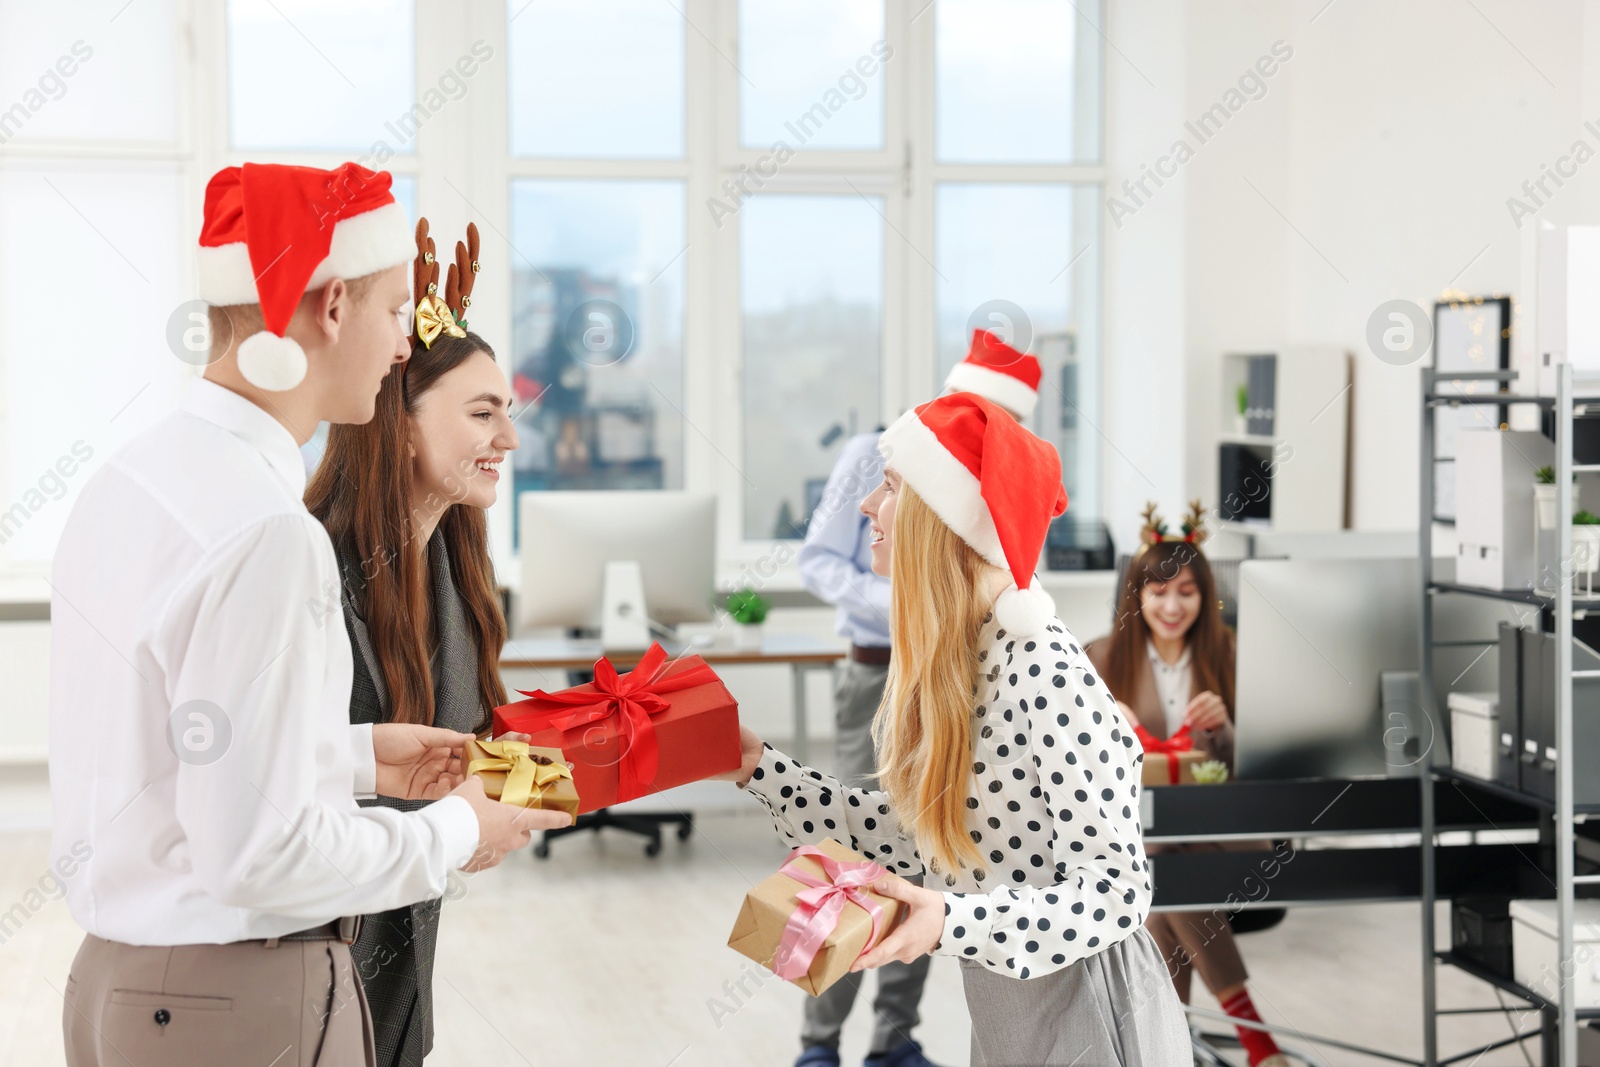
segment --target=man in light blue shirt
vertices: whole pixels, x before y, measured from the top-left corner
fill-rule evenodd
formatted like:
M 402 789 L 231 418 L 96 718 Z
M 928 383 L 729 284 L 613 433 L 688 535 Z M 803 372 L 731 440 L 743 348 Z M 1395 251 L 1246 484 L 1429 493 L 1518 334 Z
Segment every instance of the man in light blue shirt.
M 808 591 L 836 608 L 836 632 L 850 640 L 852 649 L 835 686 L 836 740 L 835 773 L 847 785 L 877 790 L 875 750 L 870 725 L 883 696 L 890 660 L 890 582 L 871 570 L 870 523 L 858 506 L 882 481 L 884 461 L 877 448 L 881 430 L 850 437 L 842 447 L 810 523 L 797 561 L 801 580 Z M 932 957 L 926 954 L 911 964 L 895 962 L 879 968 L 873 1035 L 865 1067 L 933 1067 L 909 1033 L 920 1021 L 918 1007 Z M 1042 368 L 1035 358 L 1012 349 L 991 332 L 977 330 L 968 356 L 951 371 L 943 391 L 981 394 L 1023 420 L 1035 407 Z M 861 974 L 851 973 L 805 1004 L 801 1054 L 795 1067 L 838 1067 L 840 1032 L 856 998 Z

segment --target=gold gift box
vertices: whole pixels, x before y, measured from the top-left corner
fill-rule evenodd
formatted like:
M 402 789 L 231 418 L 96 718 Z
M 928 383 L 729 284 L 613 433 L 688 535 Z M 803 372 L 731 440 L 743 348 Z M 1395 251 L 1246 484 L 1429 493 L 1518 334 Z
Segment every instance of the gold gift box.
M 480 778 L 489 797 L 528 808 L 566 811 L 575 821 L 579 808 L 579 798 L 570 770 L 560 749 L 536 747 L 517 741 L 492 741 L 473 739 L 466 742 L 467 773 Z M 509 780 L 511 793 L 525 796 L 524 802 L 505 799 Z
M 872 938 L 872 918 L 864 908 L 847 902 L 836 926 L 818 950 L 806 974 L 794 979 L 793 983 L 815 997 L 848 973 L 852 964 L 866 950 L 881 942 L 903 918 L 904 904 L 867 890 L 865 894 L 878 904 L 884 916 L 876 939 Z M 728 942 L 729 946 L 772 971 L 777 951 L 788 920 L 797 907 L 797 894 L 808 886 L 780 871 L 763 880 L 747 893 Z M 813 846 L 840 863 L 866 863 L 866 857 L 828 838 Z M 800 856 L 791 861 L 821 879 L 824 869 L 814 858 Z

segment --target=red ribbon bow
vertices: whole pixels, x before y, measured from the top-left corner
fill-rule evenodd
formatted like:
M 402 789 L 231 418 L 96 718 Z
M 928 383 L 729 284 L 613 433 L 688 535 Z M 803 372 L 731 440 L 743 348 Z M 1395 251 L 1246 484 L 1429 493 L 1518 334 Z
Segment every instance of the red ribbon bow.
M 1166 739 L 1158 739 L 1140 724 L 1134 724 L 1134 731 L 1146 754 L 1162 754 L 1166 757 L 1169 774 L 1170 784 L 1178 784 L 1181 770 L 1177 753 L 1192 751 L 1195 745 L 1187 723 Z
M 717 675 L 697 657 L 690 658 L 695 665 L 665 676 L 667 653 L 659 643 L 654 643 L 631 672 L 621 676 L 609 659 L 603 656 L 594 663 L 594 693 L 569 690 L 551 693 L 542 690 L 519 691 L 522 695 L 575 710 L 542 709 L 543 721 L 536 724 L 533 729 L 554 728 L 563 731 L 618 716 L 617 730 L 623 749 L 619 767 L 618 802 L 644 796 L 656 777 L 659 761 L 659 748 L 651 717 L 667 710 L 671 705 L 665 694 L 717 681 Z
M 876 941 L 883 915 L 881 906 L 868 895 L 867 888 L 891 872 L 871 861 L 841 862 L 812 846 L 799 846 L 790 855 L 779 872 L 809 887 L 796 894 L 798 905 L 788 920 L 775 955 L 773 971 L 778 977 L 791 981 L 806 974 L 823 943 L 837 926 L 846 903 L 854 903 L 869 912 L 871 929 L 866 945 L 871 946 Z M 800 856 L 815 860 L 824 871 L 820 879 L 794 862 Z

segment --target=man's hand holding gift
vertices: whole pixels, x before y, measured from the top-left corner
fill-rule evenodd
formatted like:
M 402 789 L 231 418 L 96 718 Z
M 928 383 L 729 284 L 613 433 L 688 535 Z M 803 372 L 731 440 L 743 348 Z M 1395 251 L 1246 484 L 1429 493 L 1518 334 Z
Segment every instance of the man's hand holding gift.
M 478 820 L 479 844 L 471 860 L 461 869 L 471 872 L 495 866 L 509 853 L 530 843 L 532 831 L 561 828 L 572 823 L 567 812 L 537 810 L 507 806 L 485 795 L 482 780 L 465 776 L 464 748 L 474 735 L 416 724 L 387 723 L 374 725 L 372 732 L 377 774 L 376 791 L 381 795 L 414 800 L 434 800 L 457 795 L 468 803 Z M 498 740 L 526 740 L 525 735 L 506 734 Z

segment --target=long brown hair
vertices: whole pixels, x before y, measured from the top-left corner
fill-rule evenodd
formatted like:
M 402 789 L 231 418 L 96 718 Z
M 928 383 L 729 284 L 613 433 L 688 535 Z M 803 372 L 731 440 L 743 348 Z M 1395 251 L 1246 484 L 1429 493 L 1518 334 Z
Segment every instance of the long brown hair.
M 494 358 L 490 347 L 473 332 L 461 338 L 441 334 L 428 349 L 417 343 L 406 365 L 390 372 L 377 395 L 375 418 L 363 425 L 331 425 L 326 451 L 305 492 L 306 507 L 325 525 L 342 562 L 357 561 L 354 573 L 346 566 L 345 586 L 367 626 L 388 700 L 387 716 L 392 722 L 432 724 L 435 709 L 428 642 L 435 626 L 429 597 L 426 546 L 415 543 L 423 516 L 412 513 L 411 415 L 421 397 L 447 373 L 471 357 Z M 449 503 L 436 526 L 449 555 L 451 577 L 466 609 L 478 653 L 478 685 L 484 716 L 476 731 L 487 728 L 490 709 L 507 702 L 497 663 L 507 633 L 488 549 L 487 524 L 482 508 Z
M 884 697 L 873 723 L 879 754 L 879 777 L 904 828 L 914 835 L 932 870 L 950 872 L 969 863 L 981 869 L 981 854 L 968 833 L 966 821 L 974 748 L 971 720 L 979 677 L 978 638 L 991 604 L 978 591 L 988 564 L 903 481 L 897 492 L 891 561 L 891 656 Z
M 1142 591 L 1148 583 L 1174 581 L 1186 567 L 1195 580 L 1201 602 L 1198 616 L 1185 637 L 1190 654 L 1190 669 L 1201 690 L 1216 693 L 1233 715 L 1235 672 L 1232 632 L 1222 620 L 1215 578 L 1203 553 L 1196 546 L 1184 541 L 1166 541 L 1149 545 L 1129 562 L 1119 596 L 1114 626 L 1110 638 L 1105 682 L 1114 694 L 1131 694 L 1146 661 L 1150 632 L 1142 611 Z

